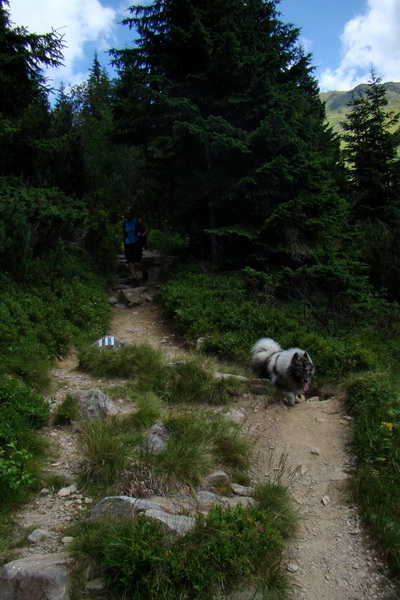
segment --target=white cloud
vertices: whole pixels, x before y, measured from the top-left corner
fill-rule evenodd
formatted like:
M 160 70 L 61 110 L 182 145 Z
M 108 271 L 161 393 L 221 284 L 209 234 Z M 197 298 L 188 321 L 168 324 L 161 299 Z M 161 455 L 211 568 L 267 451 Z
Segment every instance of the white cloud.
M 322 91 L 331 90 L 347 90 L 351 89 L 360 83 L 367 82 L 370 78 L 371 67 L 373 66 L 377 75 L 382 76 L 384 82 L 391 81 L 400 81 L 400 0 L 368 0 L 365 14 L 356 16 L 345 24 L 343 32 L 340 38 L 342 48 L 340 65 L 336 70 L 328 69 L 324 70 L 320 77 L 320 87 Z
M 85 57 L 85 44 L 93 44 L 93 51 L 89 59 L 89 68 L 93 62 L 94 49 L 101 50 L 107 50 L 115 44 L 117 23 L 121 20 L 122 12 L 114 8 L 103 6 L 99 0 L 10 0 L 10 17 L 14 26 L 26 26 L 31 33 L 45 34 L 55 29 L 64 35 L 64 41 L 66 46 L 63 51 L 64 59 L 64 66 L 56 69 L 47 69 L 46 74 L 51 81 L 53 87 L 58 87 L 61 82 L 67 85 L 82 82 L 87 76 L 87 72 L 82 71 L 87 66 L 81 64 L 79 69 L 78 62 Z

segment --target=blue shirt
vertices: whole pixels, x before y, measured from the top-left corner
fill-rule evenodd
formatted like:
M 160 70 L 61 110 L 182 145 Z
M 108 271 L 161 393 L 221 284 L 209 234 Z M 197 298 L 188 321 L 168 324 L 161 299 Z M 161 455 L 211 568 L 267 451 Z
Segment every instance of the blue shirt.
M 130 220 L 125 220 L 124 225 L 125 237 L 124 242 L 127 244 L 131 244 L 137 242 L 139 238 L 137 232 L 137 220 L 138 219 L 134 218 Z

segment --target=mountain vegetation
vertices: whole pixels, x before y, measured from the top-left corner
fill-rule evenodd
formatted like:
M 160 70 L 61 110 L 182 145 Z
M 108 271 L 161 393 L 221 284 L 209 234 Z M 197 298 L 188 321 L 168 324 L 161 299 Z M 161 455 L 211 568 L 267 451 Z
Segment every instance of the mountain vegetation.
M 42 68 L 62 62 L 63 40 L 56 32 L 38 36 L 10 23 L 7 0 L 0 0 L 0 280 L 3 292 L 0 301 L 0 406 L 3 417 L 0 429 L 0 500 L 5 513 L 39 485 L 38 462 L 44 451 L 33 434 L 48 416 L 39 393 L 45 389 L 49 365 L 72 344 L 81 347 L 106 330 L 109 311 L 105 292 L 117 252 L 121 251 L 121 212 L 131 204 L 151 227 L 149 242 L 158 247 L 179 249 L 184 268 L 163 289 L 164 310 L 187 337 L 205 336 L 208 351 L 243 365 L 256 334 L 277 336 L 283 344 L 312 346 L 321 382 L 347 383 L 352 412 L 358 416 L 357 450 L 361 475 L 356 486 L 369 521 L 386 545 L 394 572 L 399 574 L 399 487 L 394 480 L 399 468 L 399 409 L 390 392 L 398 386 L 397 360 L 400 335 L 400 200 L 397 110 L 390 101 L 398 84 L 386 84 L 372 71 L 370 82 L 351 95 L 335 92 L 320 96 L 310 57 L 299 46 L 299 29 L 280 20 L 276 0 L 156 0 L 151 4 L 132 6 L 123 25 L 136 31 L 132 46 L 110 51 L 118 75 L 112 81 L 95 55 L 88 80 L 67 90 L 60 88 L 52 105 Z M 381 423 L 371 419 L 371 411 L 381 401 Z M 340 136 L 332 115 L 334 110 L 343 124 Z M 374 483 L 374 495 L 367 493 L 370 481 Z
M 325 106 L 327 120 L 336 133 L 344 133 L 341 124 L 345 119 L 350 109 L 349 105 L 353 97 L 363 96 L 368 88 L 368 83 L 363 83 L 348 91 L 330 91 L 320 93 L 320 98 L 323 102 Z M 400 113 L 400 82 L 385 82 L 387 105 L 388 110 L 396 114 Z M 392 133 L 397 127 L 395 123 L 390 129 Z

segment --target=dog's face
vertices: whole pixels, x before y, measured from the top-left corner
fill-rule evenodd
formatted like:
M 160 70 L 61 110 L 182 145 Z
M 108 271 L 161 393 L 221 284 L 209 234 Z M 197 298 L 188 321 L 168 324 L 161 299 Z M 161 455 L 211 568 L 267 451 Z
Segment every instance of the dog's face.
M 290 370 L 290 374 L 294 380 L 298 382 L 301 387 L 303 391 L 308 391 L 309 387 L 309 383 L 311 379 L 314 372 L 314 366 L 310 358 L 306 352 L 301 354 L 297 352 L 293 356 L 291 361 Z

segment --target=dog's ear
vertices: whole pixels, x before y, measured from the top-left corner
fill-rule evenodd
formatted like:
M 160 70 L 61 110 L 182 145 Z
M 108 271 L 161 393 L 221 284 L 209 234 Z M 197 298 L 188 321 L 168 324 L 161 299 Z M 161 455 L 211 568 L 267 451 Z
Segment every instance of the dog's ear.
M 294 362 L 298 360 L 298 354 L 299 353 L 295 352 L 292 357 L 291 362 Z

